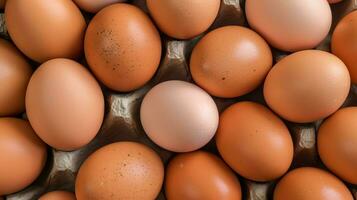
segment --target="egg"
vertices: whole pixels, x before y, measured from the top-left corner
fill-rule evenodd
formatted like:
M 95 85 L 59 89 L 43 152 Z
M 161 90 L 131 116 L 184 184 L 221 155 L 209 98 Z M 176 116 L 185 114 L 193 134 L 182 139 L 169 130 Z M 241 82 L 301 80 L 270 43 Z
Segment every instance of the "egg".
M 27 115 L 32 126 L 39 137 L 49 145 L 59 150 L 69 151 L 77 149 L 87 144 L 95 137 L 101 126 L 104 114 L 104 98 L 100 87 L 93 76 L 83 66 L 76 62 L 68 59 L 53 59 L 42 64 L 35 72 L 30 80 L 26 94 L 26 105 Z
M 339 22 L 334 31 L 332 37 L 331 43 L 331 47 L 332 53 L 339 57 L 347 66 L 353 83 L 357 85 L 357 60 L 356 56 L 357 52 L 357 41 L 356 37 L 357 31 L 357 11 L 353 11 L 346 16 Z
M 257 0 L 246 0 L 245 7 L 246 14 L 249 25 L 267 40 L 272 46 L 281 50 L 293 52 L 313 48 L 319 44 L 327 35 L 330 29 L 332 21 L 332 15 L 330 7 L 326 0 Z
M 190 200 L 196 199 L 215 200 L 219 199 L 232 200 L 241 200 L 241 187 L 238 179 L 230 168 L 220 159 L 213 154 L 201 151 L 197 151 L 195 152 L 187 153 L 178 155 L 171 160 L 167 168 L 165 185 L 166 197 L 170 200 L 183 200 L 181 199 Z
M 146 133 L 153 142 L 165 149 L 176 152 L 187 152 L 196 150 L 204 146 L 213 138 L 218 126 L 219 116 L 217 108 L 213 100 L 205 91 L 193 84 L 183 81 L 174 80 L 161 83 L 157 85 L 148 92 L 142 101 L 140 113 L 140 117 L 142 125 Z
M 53 191 L 48 193 L 47 193 L 40 197 L 39 200 L 76 200 L 76 198 L 74 194 L 70 192 L 64 191 Z
M 285 175 L 278 183 L 274 191 L 274 200 L 287 200 L 285 199 L 294 200 L 353 200 L 352 194 L 350 192 L 343 182 L 328 172 L 317 168 L 307 167 L 295 169 Z
M 264 80 L 272 65 L 272 53 L 267 43 L 256 33 L 247 28 L 238 26 L 226 26 L 215 30 L 204 36 L 194 48 L 191 56 L 190 65 L 191 74 L 196 83 L 210 94 L 215 96 L 228 98 L 237 97 L 249 93 L 260 85 Z
M 98 1 L 88 0 L 73 0 L 80 8 L 88 12 L 92 13 L 96 13 L 103 8 L 107 6 L 111 5 L 115 3 L 121 2 L 125 2 L 127 0 L 102 0 Z
M 340 177 L 344 180 L 353 184 L 357 184 L 357 174 L 356 170 L 357 166 L 357 159 L 356 155 L 357 149 L 357 137 L 356 130 L 357 126 L 355 120 L 357 117 L 357 107 L 351 107 L 347 108 L 344 108 L 338 111 L 325 121 L 323 123 L 320 127 L 318 133 L 318 137 L 317 141 L 319 154 L 322 161 L 332 172 Z
M 161 42 L 159 34 L 154 25 L 146 14 L 138 8 L 130 4 L 119 3 L 107 7 L 102 10 L 93 18 L 88 27 L 85 38 L 85 56 L 90 67 L 99 80 L 100 80 L 109 88 L 117 91 L 126 92 L 134 90 L 141 87 L 150 80 L 156 71 L 160 62 L 161 56 Z
M 287 120 L 300 123 L 312 122 L 326 117 L 338 110 L 345 100 L 349 92 L 350 86 L 350 77 L 347 69 L 343 62 L 335 56 L 329 53 L 317 50 L 305 50 L 289 55 L 276 64 L 269 73 L 265 81 L 264 88 L 264 96 L 267 103 L 271 109 Z
M 338 3 L 344 1 L 342 0 L 328 0 L 329 3 L 332 4 Z
M 26 1 L 20 0 L 12 0 L 7 2 L 5 12 L 5 18 L 8 31 L 12 39 L 18 48 L 27 56 L 36 61 L 41 63 L 54 58 L 75 58 L 79 56 L 83 48 L 83 40 L 86 27 L 86 23 L 80 11 L 74 3 L 70 0 L 53 0 L 49 1 L 37 0 Z
M 0 118 L 0 191 L 0 195 L 5 195 L 20 191 L 30 185 L 40 174 L 45 164 L 47 155 L 46 145 L 38 138 L 28 122 L 20 119 L 12 118 Z
M 0 101 L 0 116 L 9 116 L 17 114 L 24 112 L 25 108 L 25 96 L 27 85 L 30 79 L 32 72 L 32 68 L 28 63 L 25 57 L 10 43 L 5 40 L 0 39 Z
M 140 200 L 154 200 L 160 192 L 164 176 L 164 169 L 163 164 L 160 158 L 153 150 L 146 146 L 135 142 L 118 142 L 107 145 L 101 148 L 92 154 L 83 164 L 80 168 L 76 181 L 75 187 L 76 189 L 76 196 L 78 200 L 98 199 L 103 200 L 123 199 Z
M 181 39 L 189 39 L 194 37 L 202 33 L 207 30 L 214 21 L 218 13 L 220 6 L 220 0 L 179 0 L 181 1 L 173 0 L 146 0 L 147 6 L 149 10 L 151 15 L 158 26 L 164 33 L 174 38 Z
M 277 116 L 264 106 L 253 102 L 239 102 L 229 107 L 221 114 L 220 119 L 219 126 L 216 137 L 216 143 L 219 153 L 229 166 L 242 176 L 248 179 L 256 181 L 270 181 L 278 178 L 284 174 L 289 168 L 293 158 L 293 142 L 288 129 L 283 122 Z

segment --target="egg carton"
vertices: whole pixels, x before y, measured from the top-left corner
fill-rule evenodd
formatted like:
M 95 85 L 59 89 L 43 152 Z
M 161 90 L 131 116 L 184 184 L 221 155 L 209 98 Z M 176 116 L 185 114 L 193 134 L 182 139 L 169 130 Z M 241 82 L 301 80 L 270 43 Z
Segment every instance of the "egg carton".
M 165 164 L 176 154 L 163 149 L 154 144 L 146 135 L 140 123 L 139 112 L 141 102 L 146 93 L 155 85 L 161 82 L 169 80 L 181 80 L 193 82 L 189 71 L 188 62 L 192 49 L 199 40 L 204 34 L 201 35 L 191 40 L 179 41 L 161 34 L 164 46 L 164 51 L 160 66 L 154 77 L 150 82 L 140 89 L 130 93 L 117 93 L 102 87 L 106 100 L 106 109 L 104 122 L 98 134 L 92 142 L 79 150 L 68 152 L 59 151 L 52 149 L 48 149 L 48 158 L 46 166 L 40 176 L 32 185 L 20 192 L 6 196 L 6 200 L 34 200 L 39 198 L 43 193 L 54 190 L 63 190 L 74 191 L 75 181 L 78 170 L 82 163 L 89 155 L 102 146 L 119 141 L 135 141 L 148 145 L 158 153 Z M 294 157 L 291 169 L 304 166 L 313 166 L 326 169 L 319 158 L 316 147 L 316 133 L 321 121 L 313 123 L 301 124 L 286 122 L 292 136 L 294 144 Z M 206 33 L 216 28 L 228 25 L 235 25 L 248 26 L 244 13 L 244 1 L 240 0 L 222 0 L 222 2 L 219 14 L 214 23 Z M 241 182 L 244 200 L 265 200 L 272 199 L 273 191 L 277 181 L 260 183 L 244 179 L 237 174 Z M 262 92 L 262 85 L 259 88 L 249 94 L 238 98 L 230 99 L 214 98 L 220 112 L 230 105 L 237 102 L 246 100 L 253 101 L 265 104 Z M 337 23 L 344 15 L 357 8 L 357 0 L 346 0 L 341 3 L 332 6 L 333 15 L 333 19 L 332 31 Z M 357 106 L 357 86 L 352 86 L 349 96 L 343 106 Z M 0 12 L 0 36 L 4 38 L 9 39 L 4 19 L 4 15 Z M 202 149 L 218 155 L 214 139 Z M 329 51 L 330 38 L 331 34 L 316 48 L 325 51 Z M 273 49 L 274 61 L 275 63 L 288 54 L 288 53 Z M 146 12 L 148 11 L 144 0 L 132 0 L 131 3 L 139 7 Z M 346 183 L 356 200 L 357 198 L 357 186 Z M 160 200 L 166 200 L 163 189 L 157 199 Z M 84 14 L 89 21 L 92 15 L 85 13 Z M 82 63 L 86 65 L 85 61 L 82 57 Z M 22 118 L 27 118 L 25 113 Z

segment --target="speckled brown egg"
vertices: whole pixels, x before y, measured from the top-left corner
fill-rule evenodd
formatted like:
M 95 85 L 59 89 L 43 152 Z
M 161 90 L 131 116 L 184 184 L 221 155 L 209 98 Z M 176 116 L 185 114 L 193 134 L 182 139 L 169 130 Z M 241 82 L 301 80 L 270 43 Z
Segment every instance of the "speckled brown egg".
M 76 181 L 76 196 L 78 200 L 98 199 L 103 200 L 123 199 L 140 200 L 154 200 L 160 192 L 164 176 L 164 168 L 160 158 L 153 150 L 146 146 L 139 143 L 131 142 L 118 142 L 107 145 L 101 148 L 95 152 L 84 162 L 79 171 Z
M 167 168 L 166 175 L 165 188 L 166 198 L 170 200 L 192 200 L 196 199 L 215 200 L 219 199 L 230 200 L 241 200 L 241 187 L 238 179 L 230 168 L 220 159 L 213 154 L 201 151 L 197 151 L 178 155 L 171 160 Z
M 12 0 L 7 2 L 5 12 L 5 19 L 9 34 L 16 45 L 25 55 L 36 61 L 41 63 L 50 59 L 57 58 L 74 58 L 80 55 L 83 48 L 83 41 L 86 24 L 84 18 L 76 5 L 70 0 L 53 0 L 49 1 L 37 0 L 26 1 L 20 0 Z
M 71 192 L 65 191 L 51 191 L 53 192 L 49 192 L 43 195 L 38 199 L 40 200 L 76 200 L 75 194 Z
M 265 81 L 264 88 L 264 96 L 267 103 L 271 109 L 287 120 L 294 122 L 302 123 L 315 121 L 327 117 L 336 111 L 344 102 L 349 92 L 350 86 L 350 77 L 347 68 L 343 62 L 335 56 L 327 52 L 316 50 L 307 50 L 292 54 L 284 58 L 275 65 L 269 73 Z
M 39 137 L 48 144 L 56 149 L 68 151 L 77 149 L 89 143 L 95 137 L 101 126 L 104 114 L 104 98 L 100 87 L 95 79 L 85 67 L 74 61 L 67 59 L 53 59 L 42 64 L 35 72 L 30 80 L 26 94 L 26 107 L 27 115 L 32 126 Z
M 251 102 L 239 102 L 229 107 L 221 114 L 219 126 L 216 136 L 216 142 L 218 150 L 222 157 L 230 167 L 234 169 L 239 174 L 248 179 L 256 181 L 269 181 L 278 178 L 284 174 L 289 168 L 293 158 L 293 142 L 288 129 L 283 122 L 272 112 L 267 108 L 259 104 Z
M 146 0 L 147 6 L 149 10 L 151 15 L 161 31 L 174 38 L 183 39 L 188 39 L 196 36 L 202 33 L 207 30 L 214 21 L 218 13 L 220 6 L 220 0 L 154 0 Z
M 0 99 L 0 116 L 9 116 L 17 114 L 24 112 L 25 108 L 25 97 L 26 89 L 32 73 L 32 68 L 28 63 L 25 57 L 11 44 L 5 40 L 0 39 Z
M 335 200 L 354 200 L 351 193 L 343 182 L 333 175 L 326 171 L 317 168 L 307 167 L 303 167 L 291 171 L 284 176 L 278 183 L 275 189 L 274 194 L 274 200 Z
M 127 0 L 102 0 L 98 1 L 88 0 L 73 0 L 80 8 L 88 12 L 95 13 L 96 13 L 100 10 L 107 6 L 114 4 L 115 3 L 124 2 Z
M 5 195 L 19 191 L 30 185 L 40 174 L 45 164 L 47 155 L 46 145 L 38 138 L 28 122 L 26 121 L 14 118 L 0 118 L 0 191 L 0 195 Z
M 99 80 L 103 82 L 106 86 L 114 90 L 126 92 L 137 89 L 142 86 L 150 80 L 156 71 L 160 62 L 161 56 L 161 42 L 159 34 L 154 25 L 146 14 L 138 8 L 132 5 L 122 3 L 118 3 L 107 7 L 103 9 L 93 18 L 88 27 L 85 38 L 85 53 L 87 61 L 90 67 Z
M 209 93 L 215 96 L 228 98 L 237 97 L 249 93 L 261 84 L 272 66 L 272 53 L 267 43 L 255 32 L 247 28 L 239 26 L 226 26 L 215 30 L 204 36 L 194 48 L 191 56 L 190 65 L 191 74 L 195 82 Z

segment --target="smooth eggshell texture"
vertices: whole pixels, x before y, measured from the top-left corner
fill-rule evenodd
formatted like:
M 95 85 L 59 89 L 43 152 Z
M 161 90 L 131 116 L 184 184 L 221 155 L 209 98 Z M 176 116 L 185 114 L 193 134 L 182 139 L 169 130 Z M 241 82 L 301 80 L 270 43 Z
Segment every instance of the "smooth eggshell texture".
M 272 53 L 267 43 L 257 34 L 249 29 L 238 26 L 226 26 L 215 30 L 204 36 L 194 48 L 191 56 L 190 67 L 191 73 L 196 83 L 208 92 L 215 96 L 228 98 L 237 97 L 249 93 L 261 84 L 272 66 Z
M 97 12 L 105 7 L 115 3 L 124 2 L 127 0 L 73 0 L 80 8 L 88 12 L 93 13 L 97 13 Z
M 108 87 L 114 90 L 121 91 L 129 91 L 134 90 L 142 86 L 150 80 L 156 71 L 160 62 L 161 56 L 161 42 L 159 34 L 154 25 L 146 14 L 138 8 L 130 4 L 119 3 L 107 7 L 101 10 L 92 20 L 88 27 L 85 38 L 85 54 L 90 67 L 99 80 L 100 80 Z
M 352 194 L 350 192 L 343 182 L 328 172 L 320 169 L 308 167 L 295 169 L 286 174 L 278 183 L 275 189 L 274 194 L 274 200 L 335 200 L 353 200 Z
M 350 77 L 347 69 L 343 62 L 335 56 L 326 52 L 315 50 L 307 50 L 292 54 L 284 58 L 275 65 L 269 73 L 265 81 L 264 90 L 264 96 L 267 103 L 271 109 L 287 120 L 294 122 L 302 123 L 315 121 L 327 117 L 336 111 L 344 102 L 349 92 L 350 86 Z
M 352 81 L 353 83 L 357 84 L 357 36 L 356 38 L 357 32 L 357 10 L 349 14 L 342 19 L 338 24 L 333 33 L 331 43 L 331 47 L 332 53 L 339 57 L 346 65 L 348 67 Z
M 17 114 L 24 112 L 25 108 L 25 97 L 26 89 L 32 73 L 32 68 L 28 63 L 25 57 L 11 44 L 5 40 L 0 39 L 0 99 L 0 116 L 9 116 Z
M 251 102 L 239 102 L 229 107 L 221 114 L 219 126 L 216 137 L 216 142 L 218 150 L 222 157 L 230 167 L 234 169 L 239 174 L 248 179 L 256 181 L 269 181 L 277 178 L 283 175 L 289 169 L 293 156 L 293 143 L 289 131 L 283 122 L 267 108 L 259 104 Z
M 357 156 L 357 126 L 356 122 L 357 116 L 357 107 L 348 107 L 350 108 L 345 108 L 338 111 L 325 121 L 323 123 L 320 127 L 317 140 L 318 144 L 318 149 L 320 157 L 324 164 L 335 174 L 340 177 L 344 180 L 353 184 L 357 184 Z
M 0 118 L 0 191 L 0 195 L 4 195 L 20 191 L 31 184 L 40 174 L 45 164 L 47 155 L 46 145 L 38 138 L 28 122 L 26 121 L 14 118 Z
M 147 4 L 149 10 L 151 15 L 161 31 L 174 38 L 181 39 L 188 39 L 196 36 L 202 33 L 207 30 L 214 21 L 218 13 L 220 6 L 220 0 L 153 0 L 146 0 Z
M 164 167 L 160 158 L 153 150 L 146 146 L 138 143 L 130 142 L 118 142 L 103 147 L 95 152 L 84 162 L 79 171 L 76 182 L 76 195 L 78 200 L 98 199 L 103 200 L 123 199 L 140 200 L 154 200 L 160 192 L 164 176 Z
M 332 4 L 338 3 L 344 1 L 342 0 L 328 0 L 329 3 Z
M 101 89 L 99 85 L 89 71 L 77 62 L 67 59 L 54 59 L 44 63 L 36 70 L 31 79 L 26 94 L 26 109 L 29 120 L 35 131 L 41 139 L 51 146 L 57 149 L 68 151 L 80 148 L 88 143 L 94 138 L 102 124 L 104 113 L 104 98 Z
M 215 200 L 219 199 L 230 200 L 241 200 L 241 187 L 238 179 L 230 168 L 220 159 L 213 154 L 201 151 L 195 152 L 180 154 L 171 160 L 167 168 L 166 175 L 165 188 L 166 198 L 170 200 L 191 200 L 196 199 Z
M 176 152 L 187 152 L 196 150 L 204 146 L 211 140 L 215 133 L 218 125 L 219 115 L 216 105 L 212 98 L 203 90 L 195 85 L 184 81 L 169 81 L 158 84 L 150 90 L 144 98 L 141 107 L 140 116 L 142 125 L 147 135 L 158 145 L 168 150 Z
M 40 197 L 39 200 L 76 200 L 76 198 L 74 194 L 75 193 L 64 191 L 53 191 L 48 193 L 47 193 Z
M 41 63 L 54 58 L 75 58 L 79 56 L 83 48 L 83 41 L 86 24 L 85 20 L 77 6 L 71 0 L 53 0 L 49 1 L 37 0 L 26 1 L 20 0 L 12 0 L 7 2 L 5 12 L 5 19 L 9 34 L 16 45 L 25 55 L 36 61 Z
M 327 0 L 250 0 L 246 0 L 245 9 L 247 18 L 249 25 L 267 40 L 269 44 L 281 50 L 294 52 L 295 51 L 313 48 L 319 44 L 327 35 L 330 29 L 332 21 L 332 15 L 330 7 Z

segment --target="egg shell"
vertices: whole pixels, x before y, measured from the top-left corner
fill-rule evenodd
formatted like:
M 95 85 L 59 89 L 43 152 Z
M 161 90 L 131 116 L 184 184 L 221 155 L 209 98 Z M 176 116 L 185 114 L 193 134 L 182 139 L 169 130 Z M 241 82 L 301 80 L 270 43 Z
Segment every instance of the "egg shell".
M 283 122 L 273 113 L 267 108 L 262 105 L 252 102 L 239 102 L 229 107 L 221 114 L 219 126 L 216 137 L 216 142 L 219 153 L 229 166 L 242 176 L 248 179 L 256 181 L 269 181 L 277 178 L 283 175 L 289 168 L 293 158 L 293 142 L 288 129 Z
M 176 0 L 146 0 L 147 6 L 149 10 L 151 15 L 161 31 L 174 38 L 181 39 L 188 39 L 196 36 L 202 33 L 207 30 L 214 21 L 218 13 L 220 6 L 220 0 L 182 0 L 178 1 Z
M 9 116 L 17 114 L 24 112 L 25 108 L 25 97 L 26 89 L 32 73 L 32 68 L 28 63 L 25 57 L 10 43 L 5 40 L 0 39 L 0 99 L 0 116 Z
M 286 174 L 278 183 L 275 189 L 274 194 L 274 200 L 335 200 L 353 200 L 352 195 L 344 183 L 336 177 L 328 172 L 317 168 L 308 167 L 304 167 L 295 169 Z
M 164 82 L 157 85 L 146 94 L 141 105 L 140 115 L 141 123 L 148 137 L 158 145 L 165 149 L 176 152 L 187 152 L 196 150 L 207 144 L 213 137 L 216 131 L 218 125 L 219 115 L 217 108 L 213 100 L 205 91 L 193 84 L 182 81 L 173 80 Z
M 14 118 L 0 118 L 0 191 L 0 195 L 5 195 L 20 191 L 31 184 L 40 174 L 45 164 L 47 155 L 46 145 L 38 138 L 28 122 L 26 121 Z
M 87 144 L 95 137 L 101 126 L 104 114 L 104 100 L 101 88 L 89 71 L 77 62 L 67 59 L 53 59 L 42 64 L 35 72 L 30 80 L 26 95 L 26 105 L 27 115 L 32 126 L 39 137 L 48 144 L 53 147 L 60 150 L 69 151 L 77 149 Z
M 357 85 L 357 56 L 356 58 L 357 50 L 357 40 L 356 36 L 357 32 L 357 11 L 353 11 L 346 16 L 339 22 L 334 31 L 332 37 L 331 43 L 331 47 L 332 53 L 339 57 L 347 66 L 353 83 Z
M 232 200 L 240 200 L 242 195 L 241 192 L 241 187 L 238 179 L 233 172 L 221 159 L 210 153 L 200 151 L 176 155 L 172 160 L 171 160 L 167 168 L 165 186 L 166 198 L 170 200 L 195 199 L 215 200 L 219 199 Z
M 26 1 L 20 0 L 12 0 L 7 2 L 5 12 L 5 18 L 8 31 L 12 39 L 18 48 L 26 55 L 37 62 L 41 63 L 54 58 L 76 58 L 81 54 L 83 47 L 83 41 L 86 24 L 84 18 L 76 5 L 70 0 L 53 0 L 49 1 L 37 0 Z
M 332 172 L 340 177 L 344 180 L 353 184 L 357 184 L 357 174 L 356 170 L 357 166 L 357 159 L 356 155 L 357 151 L 357 126 L 356 122 L 357 116 L 357 107 L 351 107 L 347 108 L 344 108 L 338 111 L 325 121 L 323 123 L 320 127 L 317 140 L 318 144 L 318 149 L 320 157 L 323 162 Z
M 272 66 L 272 53 L 267 43 L 259 35 L 247 28 L 239 26 L 226 26 L 215 30 L 204 36 L 194 48 L 191 56 L 190 65 L 191 74 L 196 83 L 212 95 L 227 98 L 237 97 L 249 93 L 262 83 Z
M 40 197 L 39 200 L 76 200 L 76 198 L 74 194 L 75 193 L 64 191 L 53 191 L 48 193 L 47 193 Z
M 107 6 L 114 4 L 115 3 L 124 2 L 127 0 L 102 0 L 98 1 L 88 0 L 73 0 L 80 8 L 88 12 L 92 13 L 96 13 L 100 10 Z
M 88 64 L 98 79 L 111 89 L 124 92 L 134 90 L 142 86 L 150 80 L 156 71 L 160 62 L 161 56 L 161 42 L 159 34 L 154 25 L 146 14 L 138 8 L 132 5 L 122 3 L 118 3 L 107 7 L 103 9 L 93 18 L 88 27 L 85 38 L 85 53 Z
M 311 122 L 327 117 L 339 109 L 345 100 L 349 92 L 350 86 L 350 77 L 347 69 L 343 62 L 335 56 L 327 52 L 316 50 L 305 50 L 290 55 L 284 58 L 275 65 L 269 73 L 265 81 L 264 88 L 264 96 L 267 103 L 271 109 L 287 120 L 300 123 Z
M 76 195 L 78 200 L 96 199 L 105 200 L 120 199 L 143 200 L 154 200 L 160 192 L 164 176 L 164 167 L 160 158 L 153 150 L 146 146 L 139 143 L 131 142 L 118 142 L 107 145 L 101 148 L 95 152 L 84 162 L 79 171 L 76 181 Z
M 330 29 L 332 21 L 332 15 L 330 7 L 326 0 L 257 0 L 246 0 L 245 6 L 246 14 L 249 25 L 271 44 L 272 46 L 281 50 L 294 52 L 295 51 L 313 48 L 319 44 L 327 35 Z

